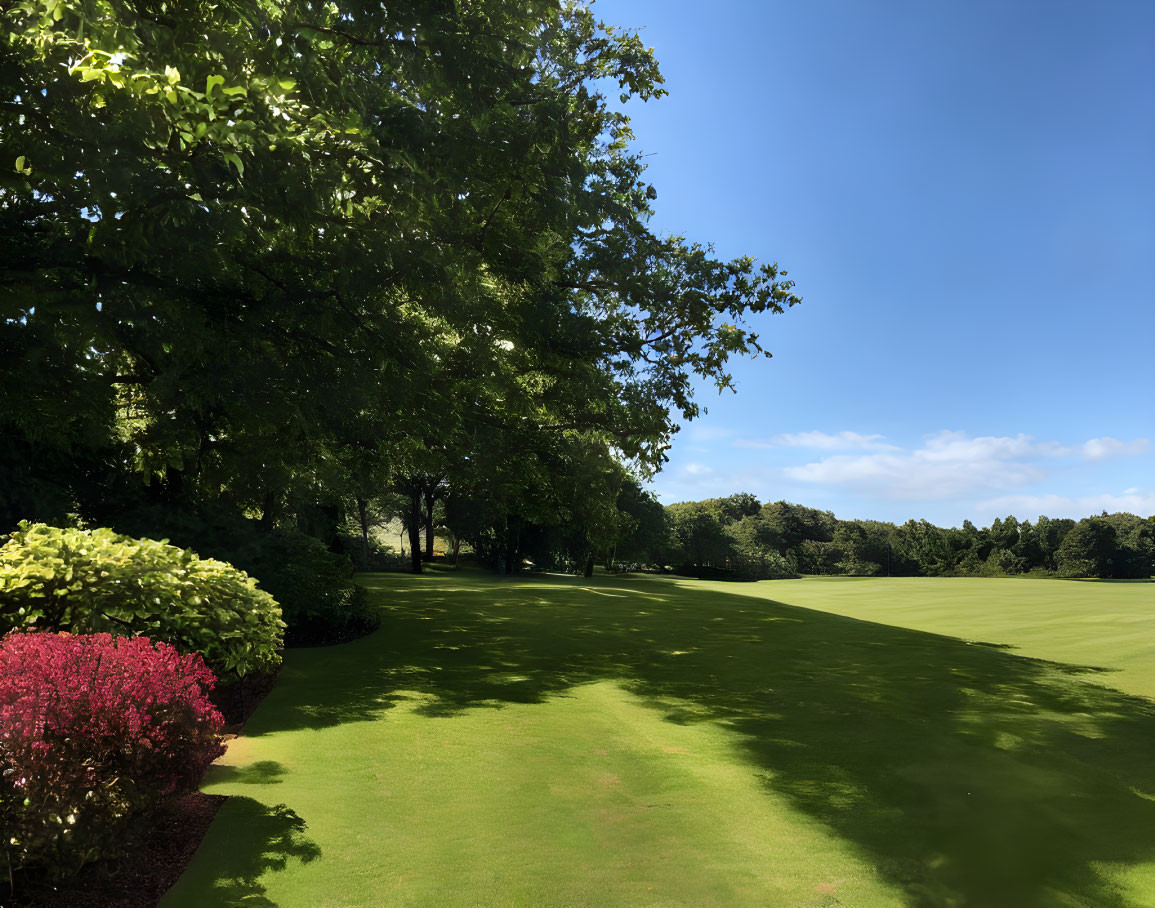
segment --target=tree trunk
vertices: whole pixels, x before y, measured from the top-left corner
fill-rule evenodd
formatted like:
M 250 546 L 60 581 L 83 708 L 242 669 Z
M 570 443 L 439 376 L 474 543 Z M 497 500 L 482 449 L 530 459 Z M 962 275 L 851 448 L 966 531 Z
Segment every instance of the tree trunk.
M 362 540 L 362 548 L 363 570 L 369 570 L 369 559 L 370 555 L 369 550 L 368 534 L 367 511 L 367 501 L 359 497 L 356 502 L 357 506 L 360 524 Z
M 259 522 L 261 529 L 266 530 L 272 530 L 276 516 L 277 502 L 277 494 L 275 490 L 268 490 L 265 494 L 262 506 L 262 515 Z
M 166 467 L 165 490 L 169 504 L 182 504 L 185 497 L 185 480 L 183 471 L 174 467 Z
M 452 546 L 453 567 L 457 569 L 461 540 L 454 538 Z
M 422 573 L 421 530 L 421 497 L 419 491 L 415 490 L 410 493 L 409 509 L 408 530 L 411 553 L 411 568 L 413 573 L 418 574 Z
M 425 510 L 425 556 L 426 560 L 432 560 L 434 552 L 434 508 L 436 497 L 432 487 L 426 491 L 424 496 Z
M 320 505 L 317 510 L 318 515 L 319 531 L 318 536 L 331 552 L 341 552 L 342 548 L 337 527 L 343 522 L 341 509 L 339 505 Z
M 590 550 L 587 555 L 584 570 L 584 577 L 591 578 L 593 575 L 595 563 L 595 554 L 593 550 Z

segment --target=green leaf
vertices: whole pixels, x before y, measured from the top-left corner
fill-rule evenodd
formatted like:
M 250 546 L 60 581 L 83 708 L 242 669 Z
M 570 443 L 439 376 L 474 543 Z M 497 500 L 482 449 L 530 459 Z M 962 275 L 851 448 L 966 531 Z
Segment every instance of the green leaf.
M 211 98 L 214 87 L 225 84 L 225 77 L 218 75 L 211 75 L 206 78 L 205 95 L 206 99 Z
M 238 155 L 231 153 L 227 153 L 224 157 L 227 162 L 232 164 L 236 169 L 239 176 L 243 176 L 244 172 L 244 164 Z

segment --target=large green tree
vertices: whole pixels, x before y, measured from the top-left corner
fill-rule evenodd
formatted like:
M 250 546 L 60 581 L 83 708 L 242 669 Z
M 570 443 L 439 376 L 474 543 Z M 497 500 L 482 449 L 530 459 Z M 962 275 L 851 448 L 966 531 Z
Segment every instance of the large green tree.
M 648 225 L 656 190 L 646 182 L 621 102 L 663 95 L 658 65 L 636 34 L 602 25 L 584 3 L 513 0 L 423 0 L 397 5 L 348 0 L 220 0 L 143 6 L 124 0 L 20 0 L 6 8 L 0 42 L 0 353 L 0 465 L 36 494 L 4 500 L 3 522 L 117 499 L 85 490 L 88 476 L 123 475 L 165 508 L 227 506 L 270 524 L 372 498 L 372 488 L 438 471 L 479 484 L 479 463 L 493 466 L 490 501 L 525 500 L 558 437 L 577 432 L 645 471 L 659 468 L 677 420 L 698 414 L 691 390 L 696 377 L 729 387 L 728 358 L 763 351 L 746 319 L 798 302 L 784 272 L 746 257 L 720 260 L 707 247 L 654 233 Z

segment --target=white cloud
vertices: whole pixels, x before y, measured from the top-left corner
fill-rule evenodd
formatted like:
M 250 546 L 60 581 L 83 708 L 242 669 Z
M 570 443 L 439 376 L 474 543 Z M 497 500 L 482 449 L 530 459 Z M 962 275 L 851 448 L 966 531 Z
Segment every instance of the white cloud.
M 1111 437 L 1103 437 L 1089 440 L 1082 445 L 1082 455 L 1089 460 L 1100 460 L 1116 456 L 1126 456 L 1144 453 L 1149 447 L 1148 439 L 1140 439 L 1130 442 L 1123 442 Z
M 1030 435 L 969 437 L 965 432 L 944 430 L 927 438 L 925 446 L 918 452 L 927 460 L 940 461 L 969 460 L 991 456 L 1000 459 L 1023 457 L 1080 456 L 1085 459 L 1095 461 L 1112 457 L 1138 455 L 1146 452 L 1150 446 L 1147 438 L 1124 442 L 1109 436 L 1091 439 L 1079 445 L 1065 446 L 1057 442 L 1039 442 Z M 735 447 L 766 449 L 781 447 L 799 447 L 830 451 L 858 451 L 901 452 L 900 448 L 887 442 L 884 435 L 843 431 L 833 434 L 820 431 L 778 434 L 768 441 L 737 439 L 733 442 Z
M 885 436 L 878 434 L 865 434 L 849 431 L 842 431 L 836 434 L 830 434 L 819 431 L 809 431 L 797 433 L 776 435 L 769 441 L 758 441 L 739 439 L 734 442 L 734 446 L 749 448 L 802 447 L 824 450 L 859 450 L 866 451 L 899 450 L 896 447 L 884 441 Z
M 1155 515 L 1155 493 L 1143 493 L 1133 487 L 1124 491 L 1123 495 L 1105 494 L 1077 497 L 1066 497 L 1053 494 L 1037 496 L 1025 495 L 1007 495 L 979 502 L 974 510 L 981 515 L 998 516 L 1013 514 L 1022 519 L 1031 519 L 1039 516 L 1080 518 L 1103 512 L 1128 512 L 1144 517 Z
M 681 468 L 681 472 L 688 476 L 699 477 L 709 475 L 713 473 L 713 469 L 706 465 L 698 463 L 689 463 Z
M 1065 447 L 1057 442 L 1041 442 L 1028 435 L 971 437 L 964 432 L 944 430 L 927 438 L 922 447 L 908 451 L 896 449 L 858 456 L 836 455 L 812 463 L 784 468 L 785 475 L 798 481 L 814 484 L 840 486 L 893 499 L 949 499 L 972 493 L 1011 490 L 1039 481 L 1048 475 L 1041 463 L 1052 458 L 1078 456 L 1093 460 L 1108 456 L 1142 453 L 1148 445 L 1145 440 L 1126 443 L 1107 438 L 1093 439 L 1078 447 Z
M 943 463 L 964 463 L 1013 460 L 1019 458 L 1060 456 L 1068 451 L 1056 442 L 1039 442 L 1031 436 L 1023 434 L 997 437 L 993 436 L 969 437 L 965 432 L 944 430 L 927 438 L 924 448 L 914 452 L 915 457 L 920 456 L 930 462 Z
M 990 460 L 936 460 L 928 457 L 926 451 L 918 451 L 911 454 L 880 454 L 855 457 L 841 455 L 801 466 L 784 468 L 785 475 L 795 480 L 813 484 L 843 486 L 893 499 L 931 500 L 952 498 L 980 489 L 1008 489 L 1020 487 L 1043 478 L 1045 472 L 1031 464 Z

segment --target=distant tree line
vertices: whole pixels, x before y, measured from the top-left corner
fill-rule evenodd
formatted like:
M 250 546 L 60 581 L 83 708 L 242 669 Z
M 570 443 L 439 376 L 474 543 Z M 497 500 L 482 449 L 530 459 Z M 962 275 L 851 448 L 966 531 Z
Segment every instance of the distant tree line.
M 1103 514 L 1079 520 L 1041 516 L 1034 523 L 1009 516 L 980 529 L 967 519 L 960 528 L 941 528 L 923 519 L 899 524 L 867 520 L 838 520 L 833 513 L 779 501 L 763 505 L 752 494 L 740 493 L 726 497 L 673 504 L 665 508 L 666 548 L 649 549 L 650 559 L 680 572 L 759 579 L 805 574 L 834 574 L 864 576 L 995 576 L 1027 574 L 1111 578 L 1146 578 L 1155 573 L 1155 517 L 1142 518 L 1129 513 Z
M 571 476 L 569 488 L 560 483 L 553 494 L 498 499 L 489 491 L 444 481 L 423 542 L 431 548 L 434 534 L 444 536 L 451 552 L 467 542 L 481 563 L 507 572 L 528 569 L 591 573 L 596 563 L 610 570 L 650 569 L 703 577 L 742 579 L 776 579 L 808 574 L 867 576 L 1003 576 L 1018 575 L 1144 579 L 1155 574 L 1155 517 L 1105 513 L 1078 520 L 1042 516 L 1032 523 L 1008 515 L 981 529 L 968 520 L 960 527 L 942 528 L 922 519 L 896 523 L 867 520 L 840 520 L 831 512 L 780 501 L 763 504 L 750 493 L 663 506 L 612 458 L 588 455 L 584 471 L 572 460 L 551 474 Z M 378 504 L 404 520 L 405 497 L 395 496 Z

